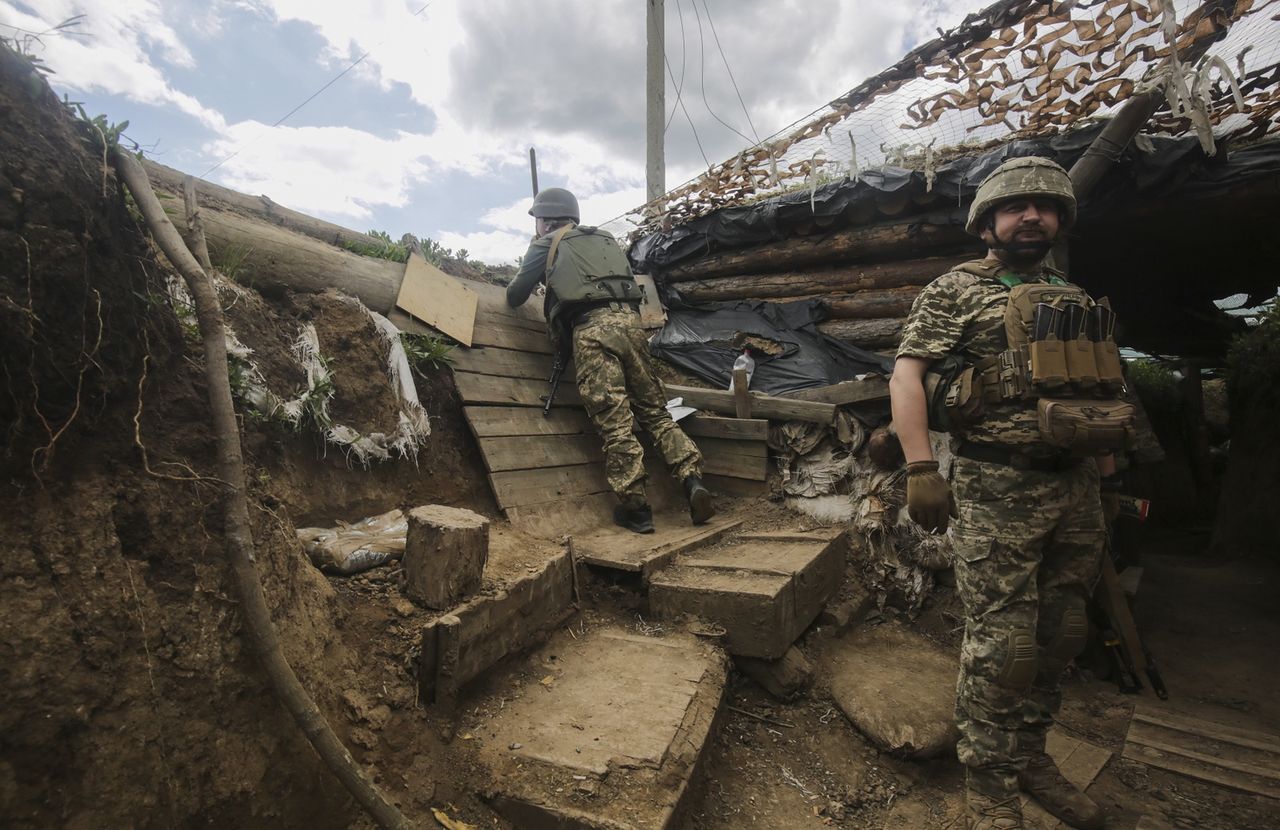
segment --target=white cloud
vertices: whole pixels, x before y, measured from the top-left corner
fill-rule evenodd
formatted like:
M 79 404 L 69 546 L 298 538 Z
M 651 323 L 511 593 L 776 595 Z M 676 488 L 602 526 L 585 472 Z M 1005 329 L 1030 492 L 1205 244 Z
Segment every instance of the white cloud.
M 220 113 L 204 106 L 195 98 L 172 87 L 166 79 L 164 68 L 151 60 L 152 51 L 167 65 L 188 68 L 195 64 L 192 55 L 166 20 L 159 3 L 154 0 L 114 0 L 110 3 L 78 0 L 44 0 L 39 16 L 24 13 L 6 0 L 0 0 L 0 18 L 15 26 L 34 31 L 45 31 L 77 15 L 84 15 L 70 33 L 45 36 L 32 50 L 56 72 L 54 80 L 58 86 L 73 90 L 121 95 L 142 103 L 161 106 L 170 105 L 213 130 L 221 130 L 226 125 Z

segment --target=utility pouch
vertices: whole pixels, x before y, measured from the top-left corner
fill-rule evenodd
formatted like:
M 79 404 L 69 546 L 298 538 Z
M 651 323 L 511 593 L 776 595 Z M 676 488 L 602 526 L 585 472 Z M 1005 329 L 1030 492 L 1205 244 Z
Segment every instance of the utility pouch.
M 1098 386 L 1098 372 L 1095 361 L 1093 344 L 1087 334 L 1088 307 L 1077 303 L 1069 303 L 1064 306 L 1066 331 L 1064 337 L 1067 372 L 1071 384 L 1078 393 L 1088 394 Z
M 967 366 L 959 356 L 948 356 L 931 367 L 925 374 L 924 381 L 929 428 L 937 431 L 948 432 L 961 428 L 962 424 L 956 421 L 966 416 L 958 410 L 953 413 L 948 402 L 952 398 L 951 389 L 959 382 L 962 375 L 968 374 L 967 384 L 970 395 L 974 395 L 973 388 L 974 369 Z M 981 407 L 980 399 L 977 405 Z
M 1062 309 L 1048 303 L 1037 303 L 1035 307 L 1030 341 L 1027 345 L 1031 385 L 1036 392 L 1051 393 L 1063 390 L 1066 386 L 1069 378 L 1066 361 L 1065 344 L 1062 338 L 1065 322 L 1065 316 Z
M 1134 425 L 1135 409 L 1132 404 L 1117 400 L 1106 400 L 1041 398 L 1037 404 L 1038 426 L 1042 440 L 1049 445 L 1080 456 L 1088 456 L 1125 451 L 1133 444 L 1135 433 Z
M 1114 340 L 1115 314 L 1110 308 L 1107 300 L 1104 298 L 1089 309 L 1089 337 L 1092 342 L 1100 387 L 1110 393 L 1119 393 L 1124 387 L 1124 380 L 1118 346 Z
M 947 389 L 943 400 L 946 414 L 952 431 L 960 431 L 980 418 L 985 408 L 981 385 L 974 367 L 967 367 L 956 376 Z

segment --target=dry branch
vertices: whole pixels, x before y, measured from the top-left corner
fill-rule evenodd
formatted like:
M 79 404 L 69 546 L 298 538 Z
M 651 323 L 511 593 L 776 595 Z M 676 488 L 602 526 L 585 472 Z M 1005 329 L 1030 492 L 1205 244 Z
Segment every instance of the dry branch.
M 255 551 L 247 505 L 243 459 L 230 385 L 222 311 L 210 280 L 185 245 L 159 203 L 140 164 L 131 155 L 116 148 L 115 167 L 132 194 L 160 248 L 181 273 L 193 298 L 205 352 L 205 370 L 213 425 L 217 439 L 220 478 L 227 483 L 224 489 L 225 532 L 227 553 L 252 651 L 258 655 L 276 696 L 294 718 L 322 760 L 382 828 L 409 828 L 406 818 L 378 791 L 339 740 L 285 659 L 254 563 Z

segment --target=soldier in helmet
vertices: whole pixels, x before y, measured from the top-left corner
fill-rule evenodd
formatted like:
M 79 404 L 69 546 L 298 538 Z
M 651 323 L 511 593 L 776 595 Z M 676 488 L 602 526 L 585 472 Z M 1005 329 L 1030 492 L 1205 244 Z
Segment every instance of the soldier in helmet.
M 647 339 L 639 322 L 638 306 L 642 295 L 623 252 L 608 231 L 580 225 L 577 197 L 563 188 L 548 188 L 537 193 L 529 213 L 535 217 L 536 237 L 524 256 L 519 272 L 507 289 L 507 302 L 514 307 L 524 303 L 538 283 L 546 281 L 545 313 L 558 349 L 569 343 L 576 366 L 578 388 L 588 414 L 604 440 L 607 481 L 621 502 L 614 509 L 614 522 L 637 533 L 654 532 L 652 511 L 646 496 L 643 450 L 633 431 L 634 416 L 651 435 L 669 469 L 682 481 L 693 524 L 704 524 L 714 513 L 710 494 L 701 481 L 701 454 L 667 412 L 663 388 L 648 361 Z
M 1018 789 L 1025 790 L 1062 821 L 1077 828 L 1102 828 L 1103 815 L 1099 805 L 1064 779 L 1045 749 L 1045 735 L 1061 702 L 1060 679 L 1067 664 L 1083 648 L 1087 631 L 1086 601 L 1099 574 L 1104 546 L 1104 513 L 1118 509 L 1118 481 L 1111 452 L 1123 450 L 1132 437 L 1131 411 L 1118 397 L 1123 388 L 1108 304 L 1096 302 L 1044 263 L 1053 245 L 1076 219 L 1076 202 L 1067 172 L 1049 159 L 1030 157 L 1003 162 L 979 187 L 966 227 L 989 247 L 986 258 L 964 264 L 932 281 L 916 299 L 904 329 L 890 385 L 893 419 L 907 461 L 907 500 L 910 517 L 927 530 L 944 533 L 952 517 L 957 591 L 965 605 L 966 623 L 957 693 L 958 757 L 966 767 L 968 826 L 988 830 L 1023 828 Z M 927 434 L 931 426 L 959 438 L 950 483 L 940 475 Z

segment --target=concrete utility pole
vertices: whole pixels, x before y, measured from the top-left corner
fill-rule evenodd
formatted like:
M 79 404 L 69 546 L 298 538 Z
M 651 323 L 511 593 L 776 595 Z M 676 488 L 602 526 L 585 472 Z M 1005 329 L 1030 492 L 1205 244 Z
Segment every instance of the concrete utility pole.
M 647 100 L 646 123 L 647 156 L 646 169 L 646 200 L 651 201 L 666 193 L 665 181 L 664 129 L 665 113 L 664 44 L 664 0 L 646 0 L 647 14 L 647 53 L 646 80 Z

